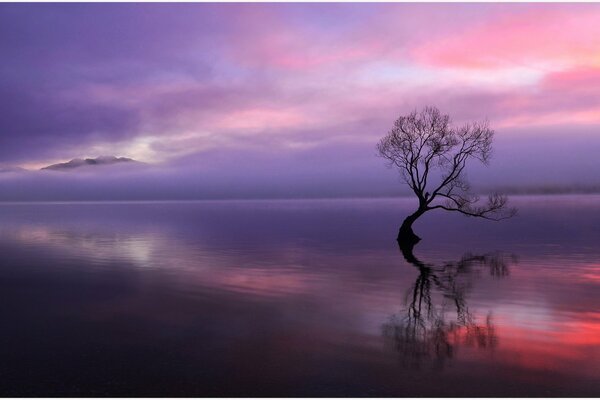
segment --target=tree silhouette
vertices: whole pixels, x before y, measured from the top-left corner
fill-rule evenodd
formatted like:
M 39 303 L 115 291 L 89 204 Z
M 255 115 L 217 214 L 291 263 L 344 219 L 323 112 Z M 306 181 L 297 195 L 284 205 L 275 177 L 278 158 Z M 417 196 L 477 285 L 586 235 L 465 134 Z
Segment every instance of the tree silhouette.
M 491 156 L 494 131 L 488 127 L 488 122 L 474 122 L 455 127 L 451 125 L 449 116 L 441 114 L 436 107 L 427 107 L 419 112 L 415 111 L 405 116 L 401 116 L 395 121 L 394 126 L 386 136 L 381 139 L 377 146 L 379 154 L 389 161 L 389 165 L 398 169 L 403 179 L 417 196 L 419 203 L 417 210 L 403 221 L 398 234 L 398 242 L 416 243 L 421 239 L 413 233 L 412 224 L 427 211 L 438 209 L 458 212 L 468 216 L 497 220 L 511 217 L 516 213 L 516 209 L 507 207 L 508 200 L 506 196 L 495 193 L 488 196 L 487 202 L 482 204 L 478 195 L 472 192 L 466 177 L 465 168 L 469 160 L 476 160 L 487 165 Z

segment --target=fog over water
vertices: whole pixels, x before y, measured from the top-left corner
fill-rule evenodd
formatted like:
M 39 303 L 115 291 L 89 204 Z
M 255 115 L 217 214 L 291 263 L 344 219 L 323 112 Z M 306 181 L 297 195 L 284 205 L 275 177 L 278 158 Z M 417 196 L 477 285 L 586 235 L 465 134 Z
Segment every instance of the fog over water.
M 260 150 L 248 151 L 216 150 L 166 163 L 133 164 L 83 167 L 66 171 L 33 171 L 0 173 L 0 200 L 7 201 L 82 200 L 124 200 L 253 198 L 372 197 L 408 195 L 410 191 L 401 181 L 396 171 L 386 168 L 384 160 L 376 156 L 374 145 L 341 145 L 277 154 L 273 154 Z M 485 193 L 492 190 L 505 190 L 522 193 L 541 191 L 560 192 L 573 190 L 596 191 L 600 188 L 598 152 L 600 152 L 600 142 L 587 137 L 580 140 L 569 138 L 545 138 L 539 147 L 536 142 L 542 139 L 504 138 L 498 134 L 493 158 L 490 167 L 474 164 L 467 174 L 475 189 Z

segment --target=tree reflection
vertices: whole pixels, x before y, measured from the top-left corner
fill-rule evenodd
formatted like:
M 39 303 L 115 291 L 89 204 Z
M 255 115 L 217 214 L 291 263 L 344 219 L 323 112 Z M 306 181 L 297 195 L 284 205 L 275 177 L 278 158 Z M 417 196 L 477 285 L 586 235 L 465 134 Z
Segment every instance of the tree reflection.
M 418 268 L 419 274 L 414 284 L 407 294 L 405 301 L 406 306 L 403 311 L 390 317 L 389 321 L 383 325 L 383 334 L 388 344 L 398 352 L 402 361 L 412 367 L 420 367 L 428 362 L 439 368 L 443 368 L 445 362 L 453 357 L 460 346 L 467 346 L 493 350 L 498 342 L 491 312 L 484 318 L 477 318 L 468 307 L 466 296 L 471 288 L 474 279 L 483 271 L 487 270 L 492 277 L 501 278 L 508 276 L 510 265 L 517 262 L 516 256 L 497 252 L 480 255 L 466 253 L 459 261 L 445 262 L 437 265 L 425 263 L 414 256 L 413 245 L 401 245 L 400 249 L 406 261 Z

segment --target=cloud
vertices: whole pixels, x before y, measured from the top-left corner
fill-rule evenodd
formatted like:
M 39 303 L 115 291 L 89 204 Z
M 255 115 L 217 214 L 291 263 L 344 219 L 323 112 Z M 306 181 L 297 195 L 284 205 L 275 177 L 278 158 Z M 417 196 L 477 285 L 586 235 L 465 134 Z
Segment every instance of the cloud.
M 600 59 L 597 52 L 597 43 L 595 39 L 600 33 L 600 28 L 597 23 L 600 12 L 600 7 L 594 4 L 564 5 L 544 5 L 537 4 L 524 7 L 518 6 L 507 12 L 500 13 L 492 20 L 476 21 L 460 31 L 448 33 L 445 38 L 432 41 L 414 49 L 414 54 L 417 59 L 440 67 L 456 67 L 470 69 L 491 69 L 519 65 L 528 65 L 532 67 L 545 69 L 562 68 L 583 64 L 600 64 Z
M 139 118 L 136 110 L 105 104 L 95 104 L 91 102 L 69 101 L 42 88 L 3 86 L 0 90 L 0 156 L 3 162 L 21 161 L 41 157 L 68 157 L 69 150 L 79 142 L 92 141 L 102 136 L 102 140 L 116 140 L 131 136 L 136 130 Z
M 359 175 L 364 171 L 364 185 L 380 173 L 378 161 L 365 161 L 373 155 L 373 146 L 399 115 L 432 103 L 451 115 L 456 123 L 487 117 L 498 132 L 497 139 L 519 137 L 543 128 L 547 136 L 561 136 L 566 128 L 572 136 L 588 138 L 600 124 L 596 95 L 599 80 L 595 22 L 600 9 L 597 5 L 507 4 L 62 4 L 19 5 L 0 4 L 0 48 L 4 58 L 0 72 L 0 165 L 40 166 L 76 158 L 115 154 L 158 164 L 157 168 L 182 168 L 175 182 L 198 176 L 231 194 L 224 179 L 242 187 L 243 171 L 254 171 L 246 192 L 250 193 L 255 178 L 256 194 L 266 193 L 273 166 L 288 175 L 288 180 L 325 175 L 318 187 L 329 188 L 337 178 L 339 193 L 346 193 L 348 169 Z M 252 160 L 256 166 L 230 170 L 225 160 Z M 223 162 L 217 169 L 198 161 L 206 158 Z M 541 160 L 522 159 L 526 166 L 541 165 Z M 521 152 L 520 145 L 508 146 L 505 151 Z M 300 154 L 310 159 L 315 170 L 309 168 Z M 585 157 L 583 164 L 594 164 Z

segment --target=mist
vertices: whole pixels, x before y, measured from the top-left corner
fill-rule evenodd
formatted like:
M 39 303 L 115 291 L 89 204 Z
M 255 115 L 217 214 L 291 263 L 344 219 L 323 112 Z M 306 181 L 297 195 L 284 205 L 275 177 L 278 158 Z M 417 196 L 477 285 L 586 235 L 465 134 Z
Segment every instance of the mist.
M 410 195 L 409 189 L 402 181 L 397 171 L 387 167 L 385 161 L 376 155 L 374 143 L 346 144 L 335 143 L 306 149 L 295 149 L 277 153 L 263 148 L 249 150 L 244 148 L 212 150 L 193 154 L 162 163 L 91 166 L 65 171 L 34 171 L 6 172 L 0 174 L 0 201 L 163 200 L 289 198 L 378 197 Z M 600 162 L 596 156 L 600 150 L 600 141 L 592 136 L 581 134 L 575 138 L 565 136 L 537 137 L 531 132 L 522 136 L 497 134 L 491 164 L 486 166 L 473 162 L 468 169 L 467 175 L 475 190 L 484 193 L 500 190 L 510 193 L 557 193 L 573 191 L 596 191 L 600 183 L 597 172 L 600 168 Z

